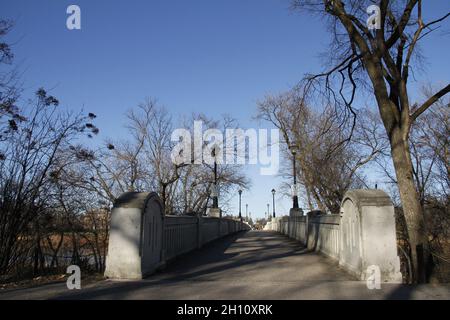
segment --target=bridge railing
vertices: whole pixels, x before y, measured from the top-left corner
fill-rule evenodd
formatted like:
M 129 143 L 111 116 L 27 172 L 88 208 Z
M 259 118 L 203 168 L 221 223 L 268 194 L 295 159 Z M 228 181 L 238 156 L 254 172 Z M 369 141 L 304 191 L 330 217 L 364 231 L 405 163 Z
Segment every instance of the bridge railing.
M 195 249 L 198 245 L 198 238 L 197 234 L 198 230 L 198 217 L 192 217 L 166 216 L 164 220 L 164 233 L 163 250 L 165 250 L 165 259 L 171 259 L 177 256 Z
M 164 237 L 163 248 L 165 255 L 165 259 L 169 260 L 200 247 L 209 242 L 219 238 L 248 228 L 246 224 L 242 223 L 238 220 L 213 217 L 191 216 L 176 216 L 166 215 L 164 219 Z
M 339 261 L 339 265 L 363 280 L 371 276 L 367 270 L 380 270 L 380 281 L 401 282 L 400 263 L 397 251 L 394 209 L 389 196 L 380 190 L 350 190 L 345 195 L 341 205 L 340 214 L 328 214 L 318 211 L 309 212 L 304 216 L 288 216 L 273 218 L 264 229 L 276 231 L 298 240 L 310 250 L 317 251 Z
M 213 217 L 164 215 L 164 207 L 156 193 L 143 193 L 132 192 L 124 194 L 116 200 L 111 213 L 111 222 L 108 252 L 106 259 L 105 277 L 119 279 L 140 279 L 153 272 L 158 268 L 164 266 L 168 261 L 202 246 L 207 243 L 232 233 L 250 229 L 249 225 L 238 220 Z
M 330 257 L 337 259 L 339 259 L 340 225 L 340 215 L 333 214 L 331 215 L 320 215 L 312 216 L 307 220 L 309 220 L 308 229 L 309 227 L 308 234 L 307 244 L 308 248 L 316 251 L 320 251 Z

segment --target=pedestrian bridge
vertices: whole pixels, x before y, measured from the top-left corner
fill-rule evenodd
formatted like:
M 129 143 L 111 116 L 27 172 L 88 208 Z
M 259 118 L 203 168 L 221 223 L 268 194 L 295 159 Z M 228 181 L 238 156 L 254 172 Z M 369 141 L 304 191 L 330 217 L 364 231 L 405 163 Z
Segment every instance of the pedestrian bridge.
M 267 230 L 284 234 L 296 240 L 308 250 L 321 253 L 338 262 L 340 267 L 360 280 L 372 279 L 379 282 L 401 282 L 400 263 L 397 251 L 394 210 L 391 200 L 382 190 L 353 190 L 347 192 L 343 200 L 340 214 L 325 214 L 315 211 L 303 215 L 300 210 L 291 210 L 291 215 L 273 219 L 266 226 Z M 115 203 L 112 213 L 108 254 L 106 258 L 105 276 L 111 279 L 142 279 L 163 268 L 173 259 L 199 248 L 212 241 L 244 231 L 249 231 L 250 227 L 242 221 L 215 217 L 187 216 L 165 216 L 163 205 L 156 193 L 142 193 L 132 192 L 123 194 Z M 267 238 L 258 233 L 262 241 Z
M 0 294 L 0 299 L 267 299 L 409 299 L 449 299 L 449 286 L 407 286 L 402 284 L 396 245 L 394 211 L 390 198 L 381 190 L 355 190 L 347 192 L 343 200 L 340 214 L 330 215 L 315 211 L 304 215 L 298 210 L 291 210 L 292 215 L 272 219 L 263 231 L 250 230 L 248 225 L 238 220 L 213 217 L 171 216 L 164 215 L 164 208 L 156 193 L 126 193 L 117 200 L 111 214 L 110 238 L 105 272 L 106 280 L 89 284 L 82 284 L 82 289 L 69 291 L 63 283 L 27 289 L 7 290 Z
M 199 249 L 178 257 L 164 268 L 141 280 L 109 280 L 88 284 L 82 283 L 82 289 L 68 291 L 65 283 L 55 284 L 32 288 L 0 292 L 0 299 L 136 299 L 157 300 L 161 299 L 204 300 L 226 299 L 235 300 L 249 299 L 253 300 L 282 299 L 449 299 L 449 287 L 427 285 L 413 286 L 391 283 L 382 283 L 380 289 L 369 290 L 365 281 L 361 281 L 341 267 L 338 261 L 302 245 L 300 241 L 292 239 L 275 231 L 251 231 L 237 232 L 207 243 Z

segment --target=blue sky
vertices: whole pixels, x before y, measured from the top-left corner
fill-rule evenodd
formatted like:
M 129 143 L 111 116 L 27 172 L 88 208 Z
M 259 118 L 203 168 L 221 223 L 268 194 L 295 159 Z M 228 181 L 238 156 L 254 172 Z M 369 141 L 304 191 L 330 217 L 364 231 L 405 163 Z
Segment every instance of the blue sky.
M 214 118 L 226 112 L 238 119 L 242 128 L 259 128 L 252 119 L 256 110 L 256 101 L 268 93 L 287 89 L 301 79 L 303 73 L 321 70 L 321 62 L 318 56 L 326 47 L 328 36 L 321 21 L 305 14 L 293 13 L 288 10 L 289 0 L 134 0 L 127 1 L 86 0 L 1 0 L 0 5 L 1 17 L 15 20 L 15 27 L 9 37 L 21 71 L 26 91 L 33 91 L 42 86 L 58 97 L 65 107 L 76 110 L 83 108 L 98 115 L 97 123 L 101 131 L 100 140 L 108 137 L 120 138 L 124 132 L 125 112 L 148 97 L 155 97 L 175 115 L 188 115 L 192 112 L 202 112 Z M 279 186 L 280 178 L 260 176 L 258 167 L 249 166 L 247 171 L 253 180 L 252 191 L 244 193 L 243 203 L 248 203 L 253 216 L 263 216 L 271 197 L 270 190 Z M 425 44 L 430 48 L 425 51 L 428 61 L 426 73 L 421 75 L 420 82 L 448 81 L 449 68 L 447 62 L 450 44 L 432 35 Z M 66 27 L 66 7 L 71 4 L 80 5 L 82 15 L 82 30 L 69 31 Z M 449 10 L 445 0 L 432 2 L 427 10 L 432 17 Z M 287 213 L 291 203 L 290 199 L 277 198 L 277 211 Z

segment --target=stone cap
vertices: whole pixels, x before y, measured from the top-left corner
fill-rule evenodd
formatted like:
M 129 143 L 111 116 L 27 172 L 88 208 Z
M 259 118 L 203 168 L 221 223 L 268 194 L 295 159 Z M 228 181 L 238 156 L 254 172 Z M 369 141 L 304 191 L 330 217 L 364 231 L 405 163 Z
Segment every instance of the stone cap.
M 305 214 L 309 217 L 307 218 L 312 218 L 319 215 L 326 215 L 326 213 L 320 210 L 312 210 L 314 211 L 310 211 Z
M 143 210 L 146 206 L 149 200 L 153 199 L 157 201 L 161 208 L 161 212 L 164 212 L 164 207 L 161 200 L 156 192 L 126 192 L 119 196 L 114 202 L 114 208 L 135 208 Z
M 289 212 L 289 216 L 293 217 L 296 216 L 304 216 L 304 211 L 300 208 L 291 208 Z
M 382 190 L 376 189 L 357 189 L 351 190 L 346 192 L 342 201 L 341 206 L 342 207 L 344 203 L 349 198 L 355 205 L 359 207 L 366 206 L 375 206 L 379 207 L 386 206 L 393 206 L 392 202 L 388 194 Z
M 322 215 L 316 215 L 311 217 L 309 221 L 310 221 L 310 223 L 329 224 L 335 224 L 339 225 L 340 223 L 341 216 L 338 214 L 326 214 Z

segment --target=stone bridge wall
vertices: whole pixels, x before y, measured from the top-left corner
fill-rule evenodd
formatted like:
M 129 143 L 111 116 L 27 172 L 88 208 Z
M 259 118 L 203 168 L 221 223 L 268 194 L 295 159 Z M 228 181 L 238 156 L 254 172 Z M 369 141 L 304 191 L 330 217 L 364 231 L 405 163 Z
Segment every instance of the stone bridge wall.
M 237 220 L 210 217 L 176 216 L 164 216 L 164 208 L 160 199 L 156 193 L 143 193 L 132 192 L 124 194 L 117 199 L 112 210 L 108 252 L 106 259 L 105 277 L 116 279 L 140 279 L 150 274 L 160 267 L 164 266 L 166 262 L 180 255 L 198 248 L 211 241 L 236 232 L 251 229 L 248 225 Z
M 342 202 L 340 214 L 325 214 L 319 211 L 308 212 L 306 216 L 287 216 L 275 218 L 266 225 L 265 229 L 279 232 L 299 241 L 311 250 L 318 251 L 340 262 L 338 264 L 364 281 L 370 274 L 366 270 L 373 270 L 372 266 L 379 267 L 381 274 L 381 280 L 387 282 L 401 282 L 400 263 L 397 250 L 394 208 L 388 195 L 380 190 L 351 190 L 346 193 Z

